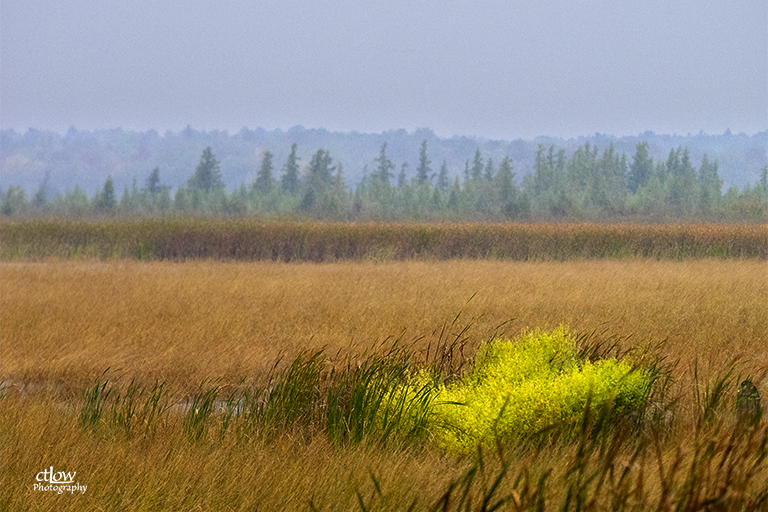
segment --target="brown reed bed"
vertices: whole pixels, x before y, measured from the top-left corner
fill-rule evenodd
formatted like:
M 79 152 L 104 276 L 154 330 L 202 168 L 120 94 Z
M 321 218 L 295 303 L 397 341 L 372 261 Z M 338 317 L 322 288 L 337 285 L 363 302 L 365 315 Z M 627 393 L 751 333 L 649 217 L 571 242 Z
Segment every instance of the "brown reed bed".
M 587 259 L 649 258 L 678 260 L 688 258 L 768 258 L 768 226 L 737 224 L 680 224 L 658 225 L 623 224 L 420 224 L 336 223 L 289 221 L 190 219 L 171 219 L 67 221 L 50 220 L 4 221 L 0 227 L 0 260 L 59 258 L 134 259 L 183 261 L 193 259 L 261 261 L 303 261 L 320 262 L 358 260 L 403 260 L 492 259 L 522 261 L 561 261 Z

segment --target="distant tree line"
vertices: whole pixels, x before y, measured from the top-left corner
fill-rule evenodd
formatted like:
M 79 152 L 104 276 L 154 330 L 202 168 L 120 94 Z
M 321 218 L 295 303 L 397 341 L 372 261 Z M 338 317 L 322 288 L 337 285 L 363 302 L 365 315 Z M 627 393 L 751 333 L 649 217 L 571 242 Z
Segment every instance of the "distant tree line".
M 264 151 L 254 181 L 228 193 L 222 180 L 220 163 L 209 146 L 203 151 L 193 175 L 172 194 L 171 187 L 161 184 L 160 168 L 154 167 L 141 188 L 135 181 L 119 195 L 110 176 L 99 193 L 90 198 L 78 187 L 49 199 L 44 186 L 31 198 L 17 185 L 0 192 L 0 214 L 11 217 L 48 216 L 80 217 L 89 216 L 148 216 L 195 215 L 284 217 L 288 216 L 335 220 L 432 221 L 450 220 L 487 221 L 626 221 L 659 222 L 679 221 L 768 222 L 768 166 L 763 168 L 759 182 L 739 190 L 733 186 L 723 193 L 717 163 L 704 156 L 698 169 L 693 166 L 687 148 L 671 149 L 665 161 L 653 161 L 646 142 L 639 142 L 632 157 L 616 152 L 612 142 L 602 153 L 586 142 L 568 159 L 564 149 L 539 144 L 533 170 L 517 181 L 513 161 L 505 156 L 499 163 L 484 157 L 479 147 L 464 167 L 462 179 L 450 172 L 445 161 L 433 163 L 428 156 L 428 141 L 421 142 L 418 165 L 412 173 L 406 161 L 398 167 L 387 155 L 387 142 L 382 143 L 378 157 L 364 167 L 363 178 L 353 189 L 345 185 L 343 167 L 326 149 L 318 149 L 303 166 L 295 143 L 279 170 L 270 151 Z

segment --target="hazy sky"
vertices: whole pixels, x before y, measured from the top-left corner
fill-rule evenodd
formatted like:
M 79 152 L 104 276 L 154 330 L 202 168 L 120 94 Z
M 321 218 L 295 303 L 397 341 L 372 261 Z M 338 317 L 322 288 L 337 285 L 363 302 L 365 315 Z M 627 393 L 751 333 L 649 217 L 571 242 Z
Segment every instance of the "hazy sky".
M 650 130 L 660 133 L 721 133 L 727 129 L 751 134 L 768 128 L 768 3 L 764 0 L 610 0 L 463 0 L 407 1 L 187 0 L 1 0 L 0 5 L 0 127 L 25 130 L 29 127 L 58 130 L 109 128 L 179 130 L 189 125 L 196 129 L 287 128 L 297 124 L 343 131 L 379 132 L 387 129 L 429 127 L 444 136 L 458 134 L 509 139 L 542 135 L 571 136 L 601 133 L 628 135 Z

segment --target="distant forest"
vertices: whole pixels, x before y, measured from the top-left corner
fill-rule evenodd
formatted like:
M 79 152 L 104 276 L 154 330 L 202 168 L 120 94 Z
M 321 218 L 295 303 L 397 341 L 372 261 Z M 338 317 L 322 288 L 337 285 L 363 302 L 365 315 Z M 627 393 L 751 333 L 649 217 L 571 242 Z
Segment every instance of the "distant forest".
M 675 221 L 768 222 L 768 166 L 766 162 L 768 131 L 749 136 L 743 134 L 660 136 L 651 133 L 618 139 L 598 134 L 588 139 L 564 140 L 541 138 L 531 141 L 493 141 L 463 137 L 439 138 L 431 130 L 393 131 L 375 135 L 294 128 L 287 131 L 243 130 L 234 135 L 188 129 L 179 133 L 135 132 L 120 130 L 60 134 L 31 130 L 22 135 L 8 129 L 0 133 L 0 214 L 7 217 L 61 217 L 205 215 L 318 218 L 331 220 L 608 221 Z

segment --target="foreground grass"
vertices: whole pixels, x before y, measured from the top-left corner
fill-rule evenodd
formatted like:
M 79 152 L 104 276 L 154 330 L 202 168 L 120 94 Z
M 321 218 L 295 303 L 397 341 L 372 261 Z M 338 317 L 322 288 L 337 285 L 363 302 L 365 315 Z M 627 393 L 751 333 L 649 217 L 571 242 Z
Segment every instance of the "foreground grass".
M 643 414 L 642 418 L 605 422 L 602 412 L 594 410 L 576 428 L 517 443 L 506 442 L 466 456 L 451 455 L 421 436 L 402 443 L 373 434 L 359 443 L 335 442 L 328 429 L 301 422 L 279 425 L 268 421 L 268 414 L 252 417 L 246 408 L 237 413 L 225 408 L 203 416 L 203 404 L 196 400 L 187 410 L 174 408 L 167 395 L 160 397 L 160 411 L 150 419 L 143 411 L 157 389 L 138 393 L 138 422 L 126 426 L 126 387 L 93 386 L 109 390 L 100 419 L 84 414 L 95 404 L 92 397 L 62 401 L 47 394 L 30 395 L 6 388 L 0 403 L 3 431 L 0 504 L 4 510 L 198 510 L 669 510 L 763 510 L 768 504 L 768 424 L 755 418 L 739 418 L 733 407 L 734 379 L 726 376 L 697 389 L 705 397 L 692 412 L 678 409 L 682 396 L 666 396 L 665 409 L 672 417 Z M 58 494 L 33 490 L 34 476 L 53 463 L 57 470 L 77 471 L 77 485 L 86 487 L 83 492 Z M 197 396 L 217 397 L 218 387 L 208 385 Z M 202 416 L 206 428 L 198 432 L 189 425 Z M 281 405 L 290 407 L 296 400 L 295 395 Z M 297 375 L 282 383 L 295 383 Z M 124 392 L 122 402 L 115 392 Z
M 504 500 L 501 510 L 585 509 L 592 498 L 597 509 L 698 509 L 764 509 L 766 505 L 766 423 L 740 424 L 734 411 L 736 385 L 746 374 L 753 377 L 763 398 L 768 396 L 765 383 L 768 281 L 764 263 L 757 261 L 703 261 L 665 262 L 631 260 L 606 262 L 521 263 L 474 261 L 331 264 L 100 262 L 3 263 L 0 267 L 1 380 L 11 385 L 0 402 L 1 508 L 11 510 L 312 510 L 408 510 L 456 510 L 465 492 L 475 511 Z M 354 368 L 398 337 L 417 360 L 434 360 L 438 340 L 459 340 L 447 373 L 459 371 L 478 343 L 497 335 L 514 336 L 526 328 L 552 329 L 562 324 L 624 350 L 647 345 L 664 363 L 669 379 L 656 403 L 662 413 L 626 427 L 618 422 L 605 431 L 586 425 L 567 441 L 558 438 L 486 449 L 481 462 L 477 455 L 452 455 L 427 440 L 409 443 L 368 441 L 338 444 L 318 425 L 279 428 L 266 435 L 244 417 L 233 418 L 224 429 L 225 414 L 210 414 L 200 436 L 192 426 L 187 406 L 214 393 L 219 405 L 231 395 L 267 384 L 271 368 L 281 373 L 301 351 L 324 348 L 332 361 L 347 361 Z M 83 419 L 87 391 L 104 382 L 125 396 L 133 380 L 142 390 L 143 405 L 157 381 L 166 388 L 159 415 L 126 430 L 109 425 L 109 407 L 91 427 Z M 52 465 L 56 471 L 74 471 L 88 490 L 79 496 L 32 492 L 35 474 Z

